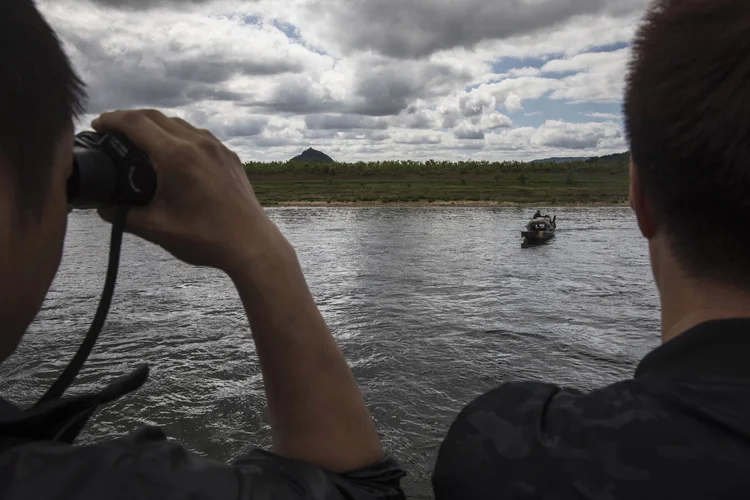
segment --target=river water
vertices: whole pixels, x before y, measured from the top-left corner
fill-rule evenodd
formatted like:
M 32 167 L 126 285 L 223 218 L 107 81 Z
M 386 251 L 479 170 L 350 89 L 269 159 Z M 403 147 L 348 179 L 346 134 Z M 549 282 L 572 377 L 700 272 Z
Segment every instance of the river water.
M 519 231 L 534 210 L 514 208 L 375 208 L 272 208 L 268 210 L 297 251 L 314 296 L 354 371 L 388 450 L 409 470 L 404 484 L 411 499 L 430 498 L 430 473 L 441 438 L 461 408 L 482 392 L 509 380 L 543 380 L 585 390 L 632 376 L 638 361 L 659 343 L 658 299 L 648 264 L 647 248 L 629 208 L 565 208 L 552 211 L 558 215 L 558 236 L 547 245 L 522 250 Z M 154 245 L 126 235 L 118 284 L 106 327 L 73 392 L 91 390 L 145 362 L 151 366 L 151 379 L 141 390 L 97 414 L 81 438 L 83 442 L 120 435 L 143 425 L 159 425 L 192 451 L 229 461 L 252 446 L 269 446 L 269 430 L 265 420 L 262 381 L 239 298 L 230 281 L 219 272 L 184 265 Z M 0 393 L 18 404 L 29 404 L 42 394 L 74 354 L 93 316 L 103 284 L 108 251 L 109 227 L 91 212 L 72 213 L 63 263 L 41 312 L 16 354 L 0 367 Z

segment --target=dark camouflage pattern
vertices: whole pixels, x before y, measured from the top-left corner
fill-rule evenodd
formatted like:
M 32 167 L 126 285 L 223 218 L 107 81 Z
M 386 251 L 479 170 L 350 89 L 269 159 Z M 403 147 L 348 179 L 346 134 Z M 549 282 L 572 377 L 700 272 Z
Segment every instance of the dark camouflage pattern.
M 542 383 L 507 383 L 473 401 L 459 414 L 440 448 L 433 479 L 436 500 L 471 499 L 583 499 L 612 500 L 635 499 L 750 499 L 750 321 L 744 320 L 706 324 L 656 349 L 641 364 L 634 378 L 587 393 Z
M 0 398 L 0 500 L 268 500 L 272 499 L 349 500 L 400 500 L 405 498 L 399 482 L 405 474 L 393 458 L 349 474 L 335 474 L 303 462 L 291 460 L 257 449 L 232 464 L 225 464 L 195 455 L 167 438 L 159 428 L 148 427 L 122 438 L 87 446 L 73 446 L 72 442 L 94 409 L 139 387 L 146 381 L 147 370 L 141 369 L 109 385 L 101 392 L 53 401 L 41 407 L 23 411 Z

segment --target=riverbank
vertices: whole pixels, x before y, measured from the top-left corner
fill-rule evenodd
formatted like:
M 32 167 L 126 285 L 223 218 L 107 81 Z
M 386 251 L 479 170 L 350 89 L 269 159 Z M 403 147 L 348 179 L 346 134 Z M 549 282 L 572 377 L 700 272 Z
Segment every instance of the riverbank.
M 353 208 L 382 207 L 409 208 L 407 207 L 433 207 L 438 208 L 445 207 L 468 208 L 489 208 L 536 207 L 543 208 L 544 204 L 525 202 L 470 201 L 438 201 L 430 202 L 426 201 L 408 202 L 351 202 L 295 201 L 286 201 L 284 202 L 267 202 L 262 204 L 267 207 L 349 207 Z M 625 207 L 629 206 L 628 200 L 618 202 L 558 203 L 553 206 L 557 207 Z
M 609 206 L 627 205 L 629 198 L 629 170 L 627 161 L 595 161 L 565 164 L 545 163 L 526 164 L 518 163 L 460 162 L 385 162 L 346 164 L 322 164 L 293 162 L 246 164 L 246 172 L 262 205 L 269 206 L 481 206 Z
M 263 205 L 300 205 L 304 204 L 327 205 L 403 205 L 414 206 L 443 205 L 492 206 L 594 206 L 627 204 L 629 199 L 629 178 L 627 172 L 592 171 L 572 175 L 555 172 L 533 172 L 523 175 L 485 175 L 479 174 L 463 175 L 384 177 L 366 177 L 344 176 L 328 177 L 293 175 L 261 176 L 248 175 L 259 200 Z

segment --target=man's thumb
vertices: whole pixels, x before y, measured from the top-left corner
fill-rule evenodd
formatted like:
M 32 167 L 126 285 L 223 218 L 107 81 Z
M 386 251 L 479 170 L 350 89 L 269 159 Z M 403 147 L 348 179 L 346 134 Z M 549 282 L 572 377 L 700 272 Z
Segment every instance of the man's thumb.
M 147 230 L 149 213 L 141 207 L 134 207 L 127 210 L 124 231 L 143 237 Z M 123 208 L 119 207 L 103 207 L 98 209 L 99 216 L 105 221 L 111 224 L 114 223 L 118 213 Z

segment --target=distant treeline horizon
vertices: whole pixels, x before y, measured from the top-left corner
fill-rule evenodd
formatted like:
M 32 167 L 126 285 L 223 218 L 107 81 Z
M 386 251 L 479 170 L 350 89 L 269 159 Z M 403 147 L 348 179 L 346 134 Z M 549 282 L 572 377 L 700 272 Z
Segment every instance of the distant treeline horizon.
M 472 174 L 479 175 L 528 172 L 555 173 L 574 171 L 580 172 L 607 171 L 613 173 L 629 167 L 629 152 L 596 157 L 566 160 L 562 158 L 543 160 L 536 160 L 531 162 L 474 160 L 461 161 L 411 160 L 340 162 L 303 161 L 297 160 L 266 162 L 246 162 L 245 167 L 248 174 L 252 176 L 277 175 L 293 175 L 334 176 L 338 175 L 362 177 L 415 175 L 419 176 L 468 175 Z

